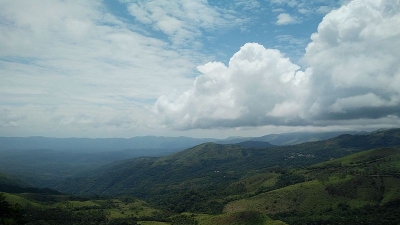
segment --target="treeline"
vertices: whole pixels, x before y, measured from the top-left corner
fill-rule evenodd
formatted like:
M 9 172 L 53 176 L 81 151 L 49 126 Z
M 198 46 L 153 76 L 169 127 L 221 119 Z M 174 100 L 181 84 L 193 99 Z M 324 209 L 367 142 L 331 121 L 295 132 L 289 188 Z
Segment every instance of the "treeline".
M 19 186 L 17 185 L 0 183 L 0 192 L 13 193 L 42 193 L 56 195 L 61 195 L 61 193 L 55 190 L 53 190 L 48 188 L 44 188 L 26 187 Z
M 271 218 L 280 220 L 292 225 L 332 225 L 353 224 L 376 225 L 396 225 L 400 224 L 400 212 L 399 208 L 400 204 L 400 200 L 396 200 L 387 203 L 382 206 L 378 205 L 369 205 L 359 208 L 351 208 L 348 204 L 342 203 L 338 204 L 337 208 L 333 209 L 332 208 L 318 213 L 314 212 L 301 213 L 297 212 L 291 212 L 272 215 Z

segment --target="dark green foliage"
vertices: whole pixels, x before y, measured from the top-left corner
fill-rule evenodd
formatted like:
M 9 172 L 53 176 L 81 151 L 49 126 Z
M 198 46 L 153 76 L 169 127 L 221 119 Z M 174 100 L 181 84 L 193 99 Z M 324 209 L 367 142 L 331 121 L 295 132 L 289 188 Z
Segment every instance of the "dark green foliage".
M 47 188 L 41 188 L 27 187 L 23 187 L 18 185 L 6 184 L 1 184 L 0 182 L 0 190 L 1 192 L 14 193 L 40 193 L 56 195 L 60 195 L 61 193 L 57 191 Z
M 139 218 L 141 222 L 142 221 L 153 221 L 166 222 L 170 222 L 170 217 L 174 214 L 168 211 L 158 211 L 149 216 L 142 216 Z
M 83 209 L 77 210 L 69 209 L 53 208 L 47 209 L 31 207 L 27 206 L 22 211 L 23 213 L 20 218 L 28 224 L 30 225 L 35 224 L 62 225 L 71 225 L 69 224 L 79 225 L 137 225 L 137 218 L 119 218 L 108 220 L 103 210 L 87 210 Z
M 138 225 L 138 224 L 135 219 L 131 218 L 118 218 L 114 219 L 107 223 L 107 225 Z
M 235 219 L 235 221 L 238 225 L 240 223 L 242 225 L 253 225 L 264 224 L 264 222 L 266 218 L 266 216 L 259 212 L 253 211 L 246 211 L 244 212 L 240 212 L 234 215 Z M 238 221 L 239 223 L 237 223 Z
M 256 211 L 243 211 L 241 212 L 224 214 L 213 217 L 208 224 L 212 225 L 216 224 L 231 225 L 258 225 L 273 224 L 277 224 L 264 214 Z M 278 224 L 282 224 L 284 223 L 280 223 Z
M 173 216 L 171 219 L 171 224 L 174 225 L 197 225 L 198 223 L 195 219 L 189 216 L 180 214 L 179 215 Z
M 327 185 L 326 189 L 330 195 L 335 196 L 339 196 L 354 199 L 358 198 L 359 199 L 368 200 L 378 202 L 383 198 L 384 187 L 381 179 L 365 176 L 357 176 L 343 182 L 340 182 Z M 367 188 L 371 190 L 368 194 L 368 196 L 358 196 L 359 188 Z
M 25 221 L 32 223 L 38 222 L 40 221 L 50 225 L 67 225 L 72 224 L 81 225 L 88 224 L 86 225 L 94 224 L 92 225 L 101 224 L 106 224 L 107 220 L 105 214 L 101 210 L 81 211 L 76 212 L 65 209 L 56 208 L 46 209 L 41 209 L 33 207 L 26 207 L 24 210 L 24 214 L 23 216 Z
M 285 172 L 281 174 L 278 178 L 278 180 L 274 188 L 275 189 L 288 186 L 294 184 L 304 182 L 305 180 L 304 176 L 303 176 L 300 174 L 294 174 L 293 172 L 289 171 Z
M 218 214 L 222 212 L 224 205 L 221 201 L 215 201 L 214 198 L 218 198 L 215 193 L 210 192 L 212 191 L 202 190 L 204 191 L 183 191 L 179 193 L 172 193 L 169 195 L 164 195 L 155 197 L 152 201 L 157 201 L 157 205 L 164 208 L 168 210 L 173 210 L 171 211 L 179 213 L 186 212 L 196 212 L 210 214 Z
M 274 168 L 268 171 L 280 174 L 277 181 L 274 186 L 266 187 L 262 187 L 264 186 L 259 187 L 257 191 L 253 194 L 256 195 L 269 191 L 270 191 L 281 188 L 291 185 L 303 182 L 305 181 L 305 177 L 303 175 L 294 173 L 295 170 L 289 170 L 282 168 L 277 167 L 279 168 Z

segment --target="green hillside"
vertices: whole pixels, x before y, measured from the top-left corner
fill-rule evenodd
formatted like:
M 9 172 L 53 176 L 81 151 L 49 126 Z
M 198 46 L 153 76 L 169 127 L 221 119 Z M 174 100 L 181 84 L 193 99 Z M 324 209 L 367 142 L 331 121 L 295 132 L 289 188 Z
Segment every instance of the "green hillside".
M 317 216 L 320 222 L 327 221 L 338 215 L 345 209 L 349 211 L 353 210 L 358 214 L 368 209 L 368 213 L 372 214 L 379 209 L 391 210 L 391 205 L 399 203 L 400 197 L 400 148 L 381 148 L 358 153 L 338 159 L 322 163 L 303 169 L 293 169 L 289 173 L 304 177 L 305 181 L 279 188 L 273 188 L 257 195 L 228 203 L 224 208 L 224 212 L 231 213 L 251 210 L 256 211 L 270 215 L 278 215 L 274 218 L 283 219 L 289 215 L 293 218 L 287 221 L 290 225 L 297 219 L 306 215 L 312 215 Z M 370 207 L 375 206 L 375 211 L 371 212 Z M 398 210 L 399 205 L 393 209 Z M 286 175 L 281 173 L 280 177 Z
M 0 221 L 4 220 L 4 224 L 47 224 L 51 225 L 72 224 L 82 225 L 91 224 L 131 225 L 142 224 L 171 224 L 169 223 L 162 223 L 162 221 L 171 221 L 170 214 L 161 210 L 153 208 L 147 203 L 141 200 L 130 197 L 110 198 L 105 199 L 93 198 L 82 198 L 66 195 L 57 195 L 30 193 L 13 194 L 7 193 L 0 193 Z
M 214 224 L 223 225 L 286 225 L 286 223 L 278 220 L 274 220 L 270 218 L 264 214 L 256 211 L 243 211 L 245 212 L 228 213 L 217 215 L 195 215 L 194 218 L 198 223 L 198 225 L 216 225 Z
M 208 194 L 221 196 L 225 191 L 240 194 L 241 190 L 225 189 L 238 180 L 244 177 L 266 171 L 272 168 L 280 167 L 291 168 L 310 165 L 341 157 L 365 150 L 377 147 L 387 147 L 400 146 L 400 128 L 372 133 L 365 135 L 342 135 L 336 138 L 323 141 L 313 142 L 290 146 L 281 146 L 265 148 L 246 148 L 236 145 L 227 145 L 208 143 L 197 146 L 166 157 L 154 158 L 139 158 L 112 164 L 92 173 L 88 176 L 70 179 L 54 187 L 59 190 L 76 194 L 87 194 L 110 195 L 132 194 L 138 197 L 147 199 L 164 195 L 170 196 L 175 192 L 180 194 L 184 191 L 201 191 L 205 190 L 213 192 Z

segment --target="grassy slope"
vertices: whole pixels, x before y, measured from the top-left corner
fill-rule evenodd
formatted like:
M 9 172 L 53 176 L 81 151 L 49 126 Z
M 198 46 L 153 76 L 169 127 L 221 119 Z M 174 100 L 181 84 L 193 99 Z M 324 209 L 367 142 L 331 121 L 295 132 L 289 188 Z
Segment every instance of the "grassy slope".
M 129 199 L 94 200 L 67 200 L 69 196 L 55 196 L 39 194 L 26 193 L 16 194 L 4 193 L 7 201 L 13 204 L 18 204 L 23 207 L 30 206 L 37 208 L 44 209 L 60 208 L 66 210 L 79 211 L 94 210 L 101 209 L 105 211 L 109 219 L 119 218 L 140 217 L 149 217 L 161 211 L 151 207 L 145 202 L 141 200 L 129 198 Z M 142 222 L 147 225 L 154 224 L 169 224 L 165 223 L 154 221 Z M 52 199 L 52 202 L 44 201 L 42 199 Z
M 242 178 L 241 180 L 232 184 L 231 186 L 240 185 L 244 185 L 244 186 L 248 192 L 252 192 L 256 191 L 261 187 L 262 187 L 266 188 L 271 187 L 276 184 L 278 176 L 280 174 L 271 172 L 272 173 L 265 173 L 257 174 L 250 176 Z
M 340 203 L 345 203 L 355 208 L 371 204 L 382 204 L 400 198 L 400 181 L 399 177 L 400 149 L 387 148 L 383 149 L 377 149 L 363 152 L 327 162 L 318 164 L 302 170 L 296 170 L 311 180 L 282 188 L 257 195 L 252 197 L 228 203 L 224 208 L 224 212 L 230 213 L 251 210 L 272 214 L 294 211 L 303 212 L 314 211 L 312 212 L 321 211 L 337 208 Z
M 31 199 L 26 198 L 22 196 L 15 194 L 4 193 L 7 201 L 11 203 L 12 204 L 18 204 L 22 206 L 26 206 L 28 205 L 40 208 L 47 208 L 47 206 L 36 201 Z
M 161 211 L 151 207 L 145 202 L 140 200 L 136 200 L 132 202 L 124 202 L 118 199 L 114 199 L 113 202 L 115 206 L 115 207 L 109 210 L 109 217 L 112 218 L 116 218 L 137 217 L 141 217 L 150 216 Z
M 218 215 L 208 215 L 204 214 L 194 215 L 194 218 L 197 220 L 199 225 L 216 225 L 214 224 L 223 225 L 284 225 L 287 224 L 281 221 L 273 220 L 265 215 L 259 212 L 253 211 L 244 211 L 246 212 L 229 213 Z

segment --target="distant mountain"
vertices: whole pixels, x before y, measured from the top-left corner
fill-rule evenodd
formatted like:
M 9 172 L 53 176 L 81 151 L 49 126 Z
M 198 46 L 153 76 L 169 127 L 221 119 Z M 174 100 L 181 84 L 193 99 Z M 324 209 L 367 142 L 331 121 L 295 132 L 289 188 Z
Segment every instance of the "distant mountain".
M 367 134 L 367 132 L 349 131 L 337 131 L 333 132 L 296 132 L 288 133 L 274 134 L 270 134 L 258 137 L 230 137 L 226 139 L 214 141 L 215 143 L 222 144 L 236 144 L 246 142 L 267 142 L 273 145 L 293 145 L 308 142 L 318 141 L 325 140 L 336 137 L 343 134 Z
M 13 176 L 17 177 L 30 185 L 41 187 L 47 186 L 73 176 L 90 172 L 92 170 L 113 162 L 144 156 L 158 156 L 167 155 L 179 150 L 163 149 L 136 149 L 93 152 L 41 149 L 28 149 L 14 150 L 0 150 L 0 171 L 2 171 Z
M 128 138 L 59 138 L 37 137 L 0 137 L 0 151 L 5 150 L 20 150 L 43 149 L 48 149 L 60 151 L 98 152 L 110 151 L 131 150 L 131 149 L 140 150 L 148 154 L 139 154 L 142 156 L 153 156 L 158 154 L 161 155 L 167 152 L 174 152 L 192 147 L 207 142 L 213 142 L 219 144 L 236 144 L 248 141 L 255 142 L 268 142 L 273 145 L 290 145 L 313 141 L 324 140 L 343 134 L 344 132 L 336 132 L 312 133 L 299 132 L 295 133 L 271 134 L 259 137 L 231 137 L 224 139 L 202 138 L 178 137 L 169 137 L 147 136 Z M 348 134 L 362 134 L 355 132 L 346 132 Z
M 15 150 L 38 149 L 47 149 L 67 151 L 83 151 L 87 152 L 100 151 L 114 151 L 130 149 L 161 149 L 180 150 L 194 146 L 202 143 L 214 141 L 217 139 L 201 139 L 186 137 L 166 137 L 144 136 L 142 137 L 135 137 L 127 139 L 123 138 L 98 138 L 94 139 L 88 138 L 58 138 L 36 137 L 0 137 L 0 150 Z
M 107 164 L 117 161 L 144 156 L 161 156 L 171 154 L 197 145 L 202 143 L 217 140 L 215 139 L 200 139 L 185 137 L 164 137 L 146 136 L 126 139 L 122 138 L 100 138 L 96 139 L 84 138 L 57 138 L 35 137 L 0 137 L 0 170 L 18 178 L 31 185 L 39 187 L 49 186 L 66 178 L 88 172 L 101 166 Z
M 33 186 L 42 187 L 52 186 L 64 179 L 80 175 L 83 176 L 104 165 L 115 162 L 143 156 L 157 157 L 171 154 L 203 143 L 212 142 L 216 143 L 220 142 L 236 144 L 235 151 L 228 153 L 240 156 L 231 162 L 226 158 L 232 167 L 237 162 L 241 168 L 254 158 L 261 157 L 260 164 L 267 167 L 270 163 L 290 165 L 291 160 L 281 161 L 286 157 L 295 157 L 299 146 L 294 147 L 290 156 L 286 147 L 282 149 L 275 147 L 271 149 L 272 145 L 307 141 L 334 136 L 339 133 L 332 132 L 330 133 L 299 133 L 276 135 L 269 135 L 257 138 L 232 137 L 224 140 L 210 139 L 200 139 L 184 137 L 157 137 L 151 136 L 126 139 L 122 138 L 101 138 L 97 139 L 79 138 L 51 138 L 39 137 L 17 138 L 0 138 L 0 170 L 16 177 Z M 204 157 L 203 161 L 213 164 L 220 164 L 214 159 L 215 153 L 208 155 L 203 152 Z M 212 149 L 229 149 L 224 145 L 213 145 Z M 316 162 L 322 158 L 307 158 L 307 163 Z M 199 156 L 192 152 L 192 162 L 198 161 Z M 311 146 L 313 142 L 300 145 L 306 152 L 307 146 Z M 331 156 L 340 156 L 344 153 L 337 152 Z M 273 143 L 267 142 L 270 138 Z M 256 154 L 265 154 L 262 157 Z M 227 153 L 221 153 L 221 157 Z M 254 165 L 260 165 L 257 161 Z M 269 152 L 264 151 L 267 147 Z M 249 149 L 259 149 L 253 151 Z M 209 145 L 200 145 L 204 147 Z M 380 132 L 388 132 L 384 130 Z
M 259 137 L 247 139 L 250 141 L 267 142 L 268 142 L 274 145 L 293 145 L 308 142 L 318 141 L 325 140 L 336 137 L 343 134 L 365 134 L 368 132 L 360 132 L 352 131 L 348 132 L 339 131 L 335 132 L 297 132 L 289 133 L 275 134 L 271 134 Z
M 235 144 L 251 140 L 252 139 L 256 137 L 228 137 L 228 138 L 221 140 L 214 141 L 214 143 L 221 144 Z

